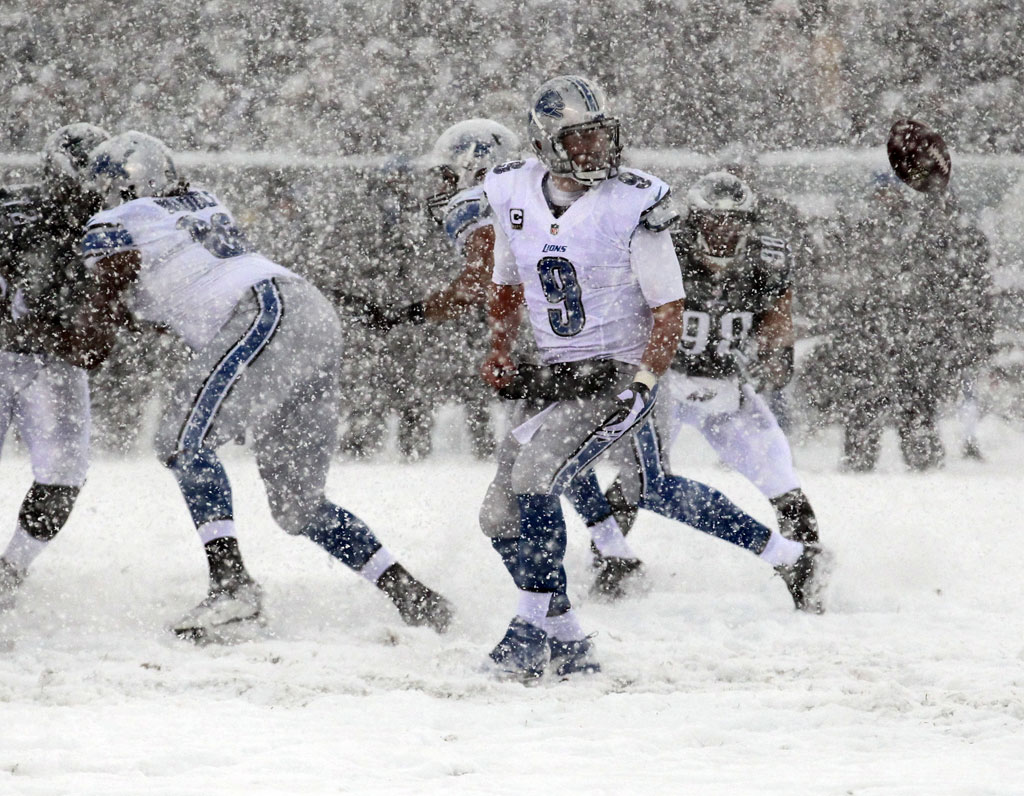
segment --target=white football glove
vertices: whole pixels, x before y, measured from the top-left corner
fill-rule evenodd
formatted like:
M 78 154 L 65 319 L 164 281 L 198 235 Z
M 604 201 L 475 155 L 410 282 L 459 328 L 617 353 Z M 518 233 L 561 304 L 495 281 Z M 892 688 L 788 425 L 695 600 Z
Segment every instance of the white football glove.
M 617 395 L 617 408 L 594 432 L 599 439 L 614 441 L 629 431 L 647 416 L 653 408 L 657 393 L 657 379 L 651 371 L 640 370 L 629 387 Z

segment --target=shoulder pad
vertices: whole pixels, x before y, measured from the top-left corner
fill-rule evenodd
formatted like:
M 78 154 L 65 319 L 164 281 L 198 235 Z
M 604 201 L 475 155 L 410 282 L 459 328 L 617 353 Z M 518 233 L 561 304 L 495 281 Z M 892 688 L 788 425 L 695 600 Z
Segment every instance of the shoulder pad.
M 660 232 L 670 228 L 679 221 L 680 216 L 673 203 L 670 190 L 666 188 L 664 192 L 641 214 L 640 221 L 644 228 L 653 232 Z
M 502 174 L 512 170 L 521 168 L 525 164 L 525 160 L 514 160 L 503 163 L 496 166 L 491 169 L 491 173 L 496 174 Z
M 792 285 L 793 258 L 789 244 L 785 239 L 755 234 L 748 245 L 748 262 L 761 281 L 766 295 L 776 297 L 783 295 Z
M 457 247 L 461 246 L 464 236 L 472 229 L 482 224 L 483 220 L 490 216 L 490 207 L 482 191 L 478 187 L 461 192 L 452 198 L 445 208 L 443 223 L 444 232 L 449 241 Z
M 755 235 L 751 241 L 757 246 L 760 261 L 770 266 L 778 268 L 784 268 L 789 266 L 792 256 L 792 250 L 787 240 L 769 235 Z
M 650 188 L 654 182 L 649 177 L 631 170 L 625 169 L 621 169 L 615 179 L 626 185 L 632 186 L 638 189 L 643 190 Z

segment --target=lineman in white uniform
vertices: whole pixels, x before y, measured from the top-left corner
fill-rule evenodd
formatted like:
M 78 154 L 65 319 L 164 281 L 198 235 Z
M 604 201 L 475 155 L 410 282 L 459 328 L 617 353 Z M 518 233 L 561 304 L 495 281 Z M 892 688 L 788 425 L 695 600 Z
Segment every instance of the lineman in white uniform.
M 635 450 L 642 462 L 641 505 L 680 520 L 704 510 L 747 541 L 766 541 L 771 533 L 711 490 L 663 472 L 654 427 L 644 421 L 654 405 L 657 377 L 668 367 L 680 339 L 684 290 L 667 226 L 675 219 L 664 182 L 638 171 L 619 169 L 619 121 L 605 114 L 603 94 L 587 79 L 567 75 L 547 81 L 533 97 L 529 117 L 530 138 L 540 160 L 515 161 L 494 168 L 483 187 L 494 219 L 494 288 L 491 301 L 492 353 L 482 367 L 482 377 L 496 389 L 508 388 L 518 378 L 511 351 L 519 325 L 519 309 L 525 298 L 537 346 L 553 382 L 566 386 L 542 411 L 522 409 L 519 424 L 502 450 L 511 457 L 508 480 L 518 508 L 515 579 L 520 603 L 505 635 L 489 656 L 500 672 L 526 680 L 542 676 L 549 654 L 569 663 L 568 672 L 599 669 L 573 611 L 564 612 L 554 623 L 548 616 L 553 600 L 565 600 L 565 527 L 558 496 L 620 438 L 639 428 L 644 436 L 611 452 L 632 462 Z M 509 501 L 497 478 L 484 509 L 497 522 Z
M 340 323 L 331 305 L 312 285 L 283 267 L 251 251 L 228 210 L 211 194 L 179 182 L 168 150 L 158 139 L 133 131 L 111 139 L 92 153 L 92 174 L 110 209 L 90 219 L 82 247 L 97 282 L 92 301 L 79 320 L 87 346 L 84 358 L 102 358 L 121 314 L 128 306 L 136 316 L 167 327 L 196 352 L 177 381 L 156 438 L 157 454 L 175 475 L 207 555 L 210 572 L 209 596 L 173 627 L 178 635 L 195 640 L 215 639 L 228 625 L 260 618 L 261 591 L 244 567 L 236 540 L 230 485 L 215 449 L 249 428 L 259 468 L 276 522 L 289 533 L 305 535 L 388 594 L 406 622 L 445 631 L 450 619 L 449 603 L 408 574 L 362 521 L 325 498 L 324 487 L 336 433 L 337 368 L 340 357 Z
M 82 276 L 77 246 L 84 223 L 99 207 L 98 198 L 81 189 L 89 151 L 108 137 L 107 131 L 90 124 L 78 123 L 59 128 L 47 138 L 43 150 L 43 180 L 38 184 L 0 188 L 0 448 L 10 424 L 15 424 L 30 453 L 34 482 L 21 505 L 15 530 L 0 560 L 0 612 L 13 607 L 16 592 L 32 562 L 65 525 L 85 480 L 89 462 L 90 410 L 87 373 L 62 358 L 63 328 Z

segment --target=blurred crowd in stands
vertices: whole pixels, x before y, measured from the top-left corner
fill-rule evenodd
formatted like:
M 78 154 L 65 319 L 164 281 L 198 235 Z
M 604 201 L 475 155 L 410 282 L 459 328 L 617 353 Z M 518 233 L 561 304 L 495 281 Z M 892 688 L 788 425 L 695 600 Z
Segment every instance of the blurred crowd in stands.
M 531 1 L 433 3 L 387 0 L 375 4 L 316 0 L 247 4 L 217 0 L 173 4 L 95 0 L 69 4 L 44 1 L 0 11 L 0 114 L 3 152 L 34 151 L 57 125 L 82 118 L 116 130 L 136 128 L 158 135 L 178 150 L 256 150 L 327 155 L 409 152 L 365 171 L 243 167 L 213 182 L 266 253 L 309 276 L 328 293 L 342 291 L 396 306 L 418 299 L 455 276 L 461 266 L 421 208 L 422 198 L 434 189 L 412 162 L 451 121 L 489 115 L 519 129 L 525 91 L 557 72 L 582 72 L 602 82 L 623 121 L 627 145 L 704 152 L 881 146 L 894 115 L 921 116 L 940 129 L 957 152 L 1024 153 L 1024 16 L 1009 2 L 948 0 L 916 7 L 869 2 L 607 0 L 579 3 Z M 1024 330 L 1021 304 L 993 290 L 988 273 L 997 264 L 975 219 L 960 211 L 943 218 L 885 175 L 864 179 L 862 202 L 836 206 L 826 217 L 808 217 L 765 184 L 751 164 L 735 164 L 765 202 L 765 221 L 797 249 L 798 320 L 803 337 L 815 342 L 792 389 L 814 421 L 844 424 L 844 464 L 858 471 L 874 467 L 880 427 L 895 422 L 908 466 L 927 469 L 943 460 L 934 438 L 935 420 L 948 406 L 977 404 L 1001 344 Z M 491 453 L 496 412 L 475 371 L 486 337 L 482 318 L 399 329 L 384 337 L 347 318 L 348 356 L 339 366 L 347 386 L 343 450 L 355 456 L 381 451 L 396 417 L 398 453 L 413 459 L 429 454 L 436 406 L 454 399 L 464 404 L 470 450 L 483 458 Z M 115 450 L 134 446 L 148 384 L 137 379 L 140 358 L 167 365 L 183 354 L 149 329 L 126 334 L 116 355 L 96 377 L 97 442 Z M 662 170 L 680 197 L 698 172 Z M 1003 375 L 1012 381 L 1024 366 L 1012 360 Z M 956 256 L 938 256 L 935 246 L 956 248 Z M 1024 416 L 1024 406 L 999 409 Z
M 878 0 L 596 0 L 585 3 L 533 0 L 451 2 L 320 0 L 138 2 L 37 0 L 0 9 L 0 116 L 7 150 L 34 149 L 47 132 L 68 119 L 88 119 L 112 129 L 149 129 L 179 149 L 282 149 L 334 154 L 420 150 L 446 125 L 472 114 L 519 119 L 524 89 L 560 72 L 587 74 L 602 84 L 629 125 L 630 145 L 712 151 L 737 142 L 755 149 L 877 145 L 894 113 L 928 118 L 958 150 L 1024 152 L 1023 18 L 1018 4 L 999 0 L 944 0 L 923 4 L 895 4 Z

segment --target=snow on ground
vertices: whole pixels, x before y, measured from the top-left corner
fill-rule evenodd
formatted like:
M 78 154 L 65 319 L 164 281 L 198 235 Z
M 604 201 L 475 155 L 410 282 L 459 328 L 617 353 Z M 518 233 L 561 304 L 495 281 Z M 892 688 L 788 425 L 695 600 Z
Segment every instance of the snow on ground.
M 836 471 L 837 439 L 832 433 L 798 446 L 799 465 L 837 563 L 827 616 L 796 615 L 782 583 L 755 557 L 660 518 L 644 516 L 631 540 L 648 563 L 647 588 L 617 605 L 590 600 L 585 533 L 572 519 L 568 563 L 572 593 L 597 644 L 604 670 L 599 676 L 529 687 L 489 680 L 477 668 L 502 633 L 515 605 L 512 587 L 474 520 L 492 468 L 458 452 L 459 444 L 419 464 L 337 462 L 330 481 L 330 494 L 369 522 L 413 572 L 445 592 L 459 608 L 458 622 L 446 637 L 404 626 L 384 597 L 311 544 L 275 530 L 253 466 L 243 451 L 229 451 L 244 552 L 266 591 L 267 638 L 234 646 L 194 648 L 171 639 L 164 626 L 203 595 L 206 566 L 171 477 L 152 461 L 98 461 L 65 534 L 38 560 L 16 610 L 0 621 L 0 794 L 432 793 L 947 794 L 1024 794 L 1024 563 L 1023 432 L 993 423 L 983 425 L 984 464 L 952 459 L 942 472 L 918 476 L 902 470 L 891 438 L 879 473 L 853 476 Z M 767 504 L 739 477 L 722 469 L 698 439 L 684 435 L 673 453 L 678 469 L 717 485 L 763 520 L 771 517 Z M 14 453 L 0 463 L 0 527 L 11 527 L 30 476 L 26 458 Z

